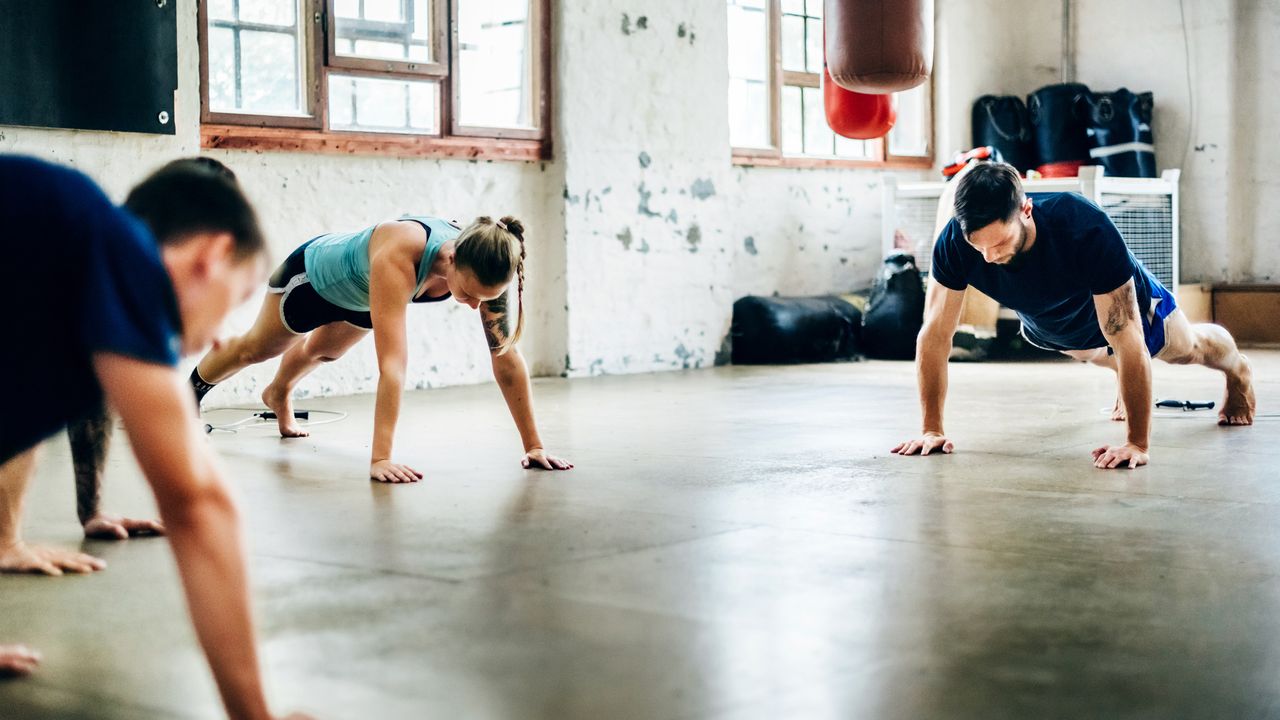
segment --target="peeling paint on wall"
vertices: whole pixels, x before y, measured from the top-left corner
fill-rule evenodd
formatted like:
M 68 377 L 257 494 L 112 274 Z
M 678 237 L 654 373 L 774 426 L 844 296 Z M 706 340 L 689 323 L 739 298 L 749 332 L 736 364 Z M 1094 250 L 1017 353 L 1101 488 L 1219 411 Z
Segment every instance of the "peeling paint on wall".
M 673 354 L 680 359 L 682 368 L 689 369 L 692 365 L 693 352 L 688 349 L 682 342 L 673 350 Z
M 686 235 L 686 241 L 690 247 L 688 252 L 695 253 L 698 251 L 698 247 L 702 240 L 702 234 L 698 224 L 692 224 L 688 229 Z
M 641 182 L 638 188 L 639 198 L 638 213 L 647 217 L 659 217 L 661 214 L 650 209 L 649 204 L 652 193 L 646 189 L 645 183 Z
M 708 179 L 701 178 L 694 181 L 690 189 L 691 195 L 698 200 L 705 200 L 715 195 L 715 188 L 713 182 Z

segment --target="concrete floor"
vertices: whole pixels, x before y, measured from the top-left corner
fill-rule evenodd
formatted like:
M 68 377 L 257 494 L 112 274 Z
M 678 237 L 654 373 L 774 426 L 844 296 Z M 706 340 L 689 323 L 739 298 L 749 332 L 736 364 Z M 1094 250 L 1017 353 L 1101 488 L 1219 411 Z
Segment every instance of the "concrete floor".
M 744 368 L 536 383 L 545 440 L 579 465 L 569 474 L 526 473 L 517 468 L 518 442 L 494 386 L 413 392 L 405 404 L 398 458 L 428 472 L 416 486 L 378 486 L 364 480 L 372 405 L 370 397 L 301 402 L 302 407 L 348 410 L 350 418 L 288 442 L 259 429 L 211 436 L 246 510 L 266 675 L 275 708 L 311 710 L 327 718 L 1054 718 L 1280 718 L 1280 418 L 1264 418 L 1252 429 L 1219 429 L 1208 414 L 1156 419 L 1152 466 L 1124 472 L 1092 469 L 1088 450 L 1124 436 L 1101 412 L 1113 399 L 1113 382 L 1103 370 L 1065 362 L 953 365 L 949 428 L 959 448 L 953 457 L 898 458 L 886 450 L 918 429 L 912 365 L 872 362 L 787 368 Z M 168 547 L 161 539 L 85 545 L 111 563 L 105 573 L 81 578 L 0 577 L 0 640 L 27 642 L 42 649 L 47 660 L 37 677 L 0 683 L 0 718 L 218 717 L 216 694 L 187 622 Z M 67 545 L 79 544 L 65 441 L 50 445 L 29 506 L 28 538 Z M 1156 397 L 1220 400 L 1221 380 L 1207 370 L 1157 365 Z M 153 508 L 124 446 L 114 452 L 107 497 L 111 510 L 146 515 Z M 1262 411 L 1280 411 L 1280 352 L 1254 352 Z

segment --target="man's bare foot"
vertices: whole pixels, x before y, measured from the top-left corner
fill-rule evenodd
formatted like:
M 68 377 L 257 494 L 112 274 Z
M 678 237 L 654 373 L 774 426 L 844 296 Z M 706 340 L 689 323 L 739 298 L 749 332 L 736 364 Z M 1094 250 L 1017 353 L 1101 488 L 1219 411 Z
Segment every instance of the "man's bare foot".
M 54 548 L 30 546 L 20 541 L 15 544 L 0 550 L 0 573 L 41 573 L 53 576 L 61 576 L 65 571 L 77 573 L 88 573 L 104 569 L 107 564 L 102 560 L 82 553 Z
M 1118 396 L 1111 416 L 1111 420 L 1121 422 L 1127 420 L 1127 415 L 1125 407 L 1121 398 Z
M 273 383 L 264 389 L 261 398 L 265 405 L 276 414 L 280 436 L 286 438 L 308 437 L 309 433 L 301 428 L 294 417 L 290 391 L 279 389 Z
M 41 660 L 40 654 L 22 645 L 0 645 L 0 678 L 29 675 L 34 670 Z
M 1244 355 L 1240 355 L 1240 369 L 1234 374 L 1227 374 L 1226 385 L 1226 395 L 1219 416 L 1219 425 L 1252 425 L 1256 409 L 1256 399 L 1252 384 L 1252 365 Z
M 122 517 L 99 512 L 83 524 L 83 530 L 86 538 L 106 540 L 123 540 L 136 536 L 157 536 L 166 534 L 163 525 L 159 520 L 140 520 Z

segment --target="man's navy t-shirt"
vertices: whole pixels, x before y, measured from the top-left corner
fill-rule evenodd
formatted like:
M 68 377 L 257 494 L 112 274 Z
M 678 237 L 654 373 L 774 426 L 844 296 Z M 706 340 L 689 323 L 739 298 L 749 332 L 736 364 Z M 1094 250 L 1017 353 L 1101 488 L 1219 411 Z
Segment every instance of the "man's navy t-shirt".
M 1093 296 L 1112 292 L 1133 278 L 1149 351 L 1154 356 L 1163 345 L 1163 326 L 1152 329 L 1153 318 L 1165 319 L 1177 307 L 1174 298 L 1133 256 L 1114 224 L 1100 208 L 1075 193 L 1031 193 L 1036 239 L 1019 267 L 1013 270 L 983 261 L 981 253 L 966 242 L 956 220 L 951 220 L 934 245 L 931 274 L 940 284 L 960 292 L 970 285 L 1018 313 L 1028 340 L 1037 345 L 1053 350 L 1082 350 L 1108 346 L 1099 323 Z
M 177 365 L 180 321 L 174 291 L 154 237 L 140 221 L 112 203 L 94 183 L 79 172 L 31 158 L 0 155 L 0 310 L 5 314 L 4 346 L 0 353 L 0 374 L 6 386 L 0 402 L 0 463 L 31 447 L 100 404 L 103 395 L 90 361 L 94 352 L 110 352 L 157 364 Z

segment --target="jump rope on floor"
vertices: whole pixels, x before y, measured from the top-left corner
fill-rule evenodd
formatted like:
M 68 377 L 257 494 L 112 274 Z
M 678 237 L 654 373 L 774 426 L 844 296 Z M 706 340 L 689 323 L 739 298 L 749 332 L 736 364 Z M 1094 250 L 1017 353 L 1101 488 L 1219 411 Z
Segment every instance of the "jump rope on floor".
M 249 407 L 226 407 L 210 409 L 209 413 L 229 411 L 249 412 L 249 416 L 237 421 L 223 424 L 204 423 L 206 435 L 215 431 L 235 434 L 241 430 L 250 430 L 264 428 L 277 428 L 276 422 L 277 415 L 272 411 Z M 326 410 L 299 410 L 294 412 L 295 419 L 304 420 L 298 426 L 304 428 L 334 423 L 343 420 L 349 415 L 345 412 Z M 328 416 L 314 421 L 310 418 L 314 415 Z
M 1213 401 L 1199 402 L 1187 400 L 1160 400 L 1155 403 L 1152 417 L 1173 418 L 1192 418 L 1197 416 L 1198 411 L 1215 409 L 1217 403 Z M 1262 418 L 1275 418 L 1280 417 L 1280 413 L 1261 413 L 1254 416 L 1255 421 Z M 1113 412 L 1113 408 L 1102 408 L 1099 414 L 1109 414 Z
M 213 408 L 209 412 L 237 411 L 250 413 L 249 416 L 234 422 L 220 424 L 204 423 L 205 433 L 219 432 L 236 433 L 240 430 L 250 430 L 278 427 L 273 421 L 278 418 L 274 412 L 250 407 Z M 1215 401 L 1199 402 L 1187 400 L 1162 400 L 1156 402 L 1152 416 L 1160 418 L 1188 419 L 1198 417 L 1199 411 L 1215 409 L 1216 405 Z M 303 420 L 299 427 L 306 428 L 339 422 L 349 416 L 346 412 L 325 410 L 299 410 L 294 412 L 295 419 Z M 1254 416 L 1255 421 L 1260 419 L 1280 418 L 1280 413 L 1261 413 Z M 1110 414 L 1113 408 L 1102 408 L 1099 414 Z M 311 415 L 324 415 L 324 419 L 312 420 Z

